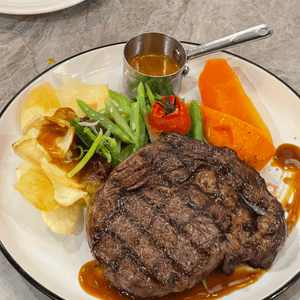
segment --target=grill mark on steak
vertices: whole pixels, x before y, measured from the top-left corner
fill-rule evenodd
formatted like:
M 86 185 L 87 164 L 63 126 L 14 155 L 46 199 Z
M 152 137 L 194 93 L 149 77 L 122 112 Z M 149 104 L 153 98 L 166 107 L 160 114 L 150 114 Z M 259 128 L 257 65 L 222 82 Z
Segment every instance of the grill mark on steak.
M 100 263 L 111 268 L 113 272 L 118 272 L 124 260 L 127 258 L 133 263 L 136 268 L 148 278 L 150 278 L 153 282 L 158 283 L 160 282 L 154 275 L 151 269 L 146 268 L 137 254 L 132 246 L 128 246 L 126 240 L 122 239 L 119 235 L 111 230 L 109 230 L 107 225 L 106 228 L 99 233 L 99 237 L 97 240 L 97 244 L 94 245 L 94 249 L 99 246 L 104 238 L 108 237 L 117 245 L 121 245 L 120 255 L 115 259 L 108 262 L 100 258 Z M 132 219 L 130 213 L 126 211 L 121 211 L 123 212 L 119 214 L 115 214 L 114 219 L 121 216 L 125 216 L 130 219 L 130 221 L 132 224 L 134 219 Z M 140 226 L 139 231 L 142 234 L 148 236 L 147 231 Z M 135 221 L 135 227 L 138 223 L 138 221 Z M 139 245 L 134 245 L 137 246 Z M 150 237 L 151 240 L 151 236 Z
M 158 240 L 154 239 L 142 225 L 125 209 L 125 202 L 122 198 L 118 200 L 120 207 L 116 211 L 107 218 L 104 230 L 100 232 L 100 236 L 97 237 L 98 244 L 104 236 L 110 236 L 114 240 L 116 244 L 126 244 L 126 242 L 116 234 L 110 231 L 110 226 L 118 216 L 124 215 L 133 223 L 139 227 L 139 231 L 150 239 L 155 247 L 163 251 L 173 267 L 177 272 L 186 276 L 190 275 L 180 264 L 175 258 L 174 254 L 166 247 L 161 245 Z M 152 279 L 153 281 L 158 282 L 158 279 L 150 272 L 144 272 L 145 268 L 141 262 L 136 258 L 138 258 L 137 254 L 132 251 L 129 251 L 130 248 L 126 247 L 122 247 L 123 259 L 127 256 L 131 259 L 134 264 L 146 276 Z M 181 234 L 186 237 L 189 235 L 187 231 L 175 221 L 168 217 L 159 207 L 151 205 L 151 209 L 156 211 L 154 215 L 162 217 L 167 223 L 175 229 L 178 234 Z M 179 200 L 186 199 L 185 205 L 190 206 L 191 209 L 201 215 L 214 219 L 215 218 L 206 208 L 205 210 L 194 203 L 191 205 L 192 200 L 186 194 L 182 194 L 181 191 L 177 191 L 177 194 L 180 194 Z M 204 254 L 209 255 L 209 252 L 196 243 L 191 243 L 191 246 L 200 254 Z M 110 262 L 110 265 L 114 272 L 118 270 L 122 261 L 120 258 L 118 260 Z M 145 202 L 149 204 L 152 200 L 139 192 L 136 194 Z M 216 237 L 216 244 L 225 238 Z M 203 191 L 196 185 L 194 185 L 197 189 Z M 218 229 L 222 231 L 221 225 Z M 217 225 L 218 221 L 214 224 Z M 197 215 L 193 215 L 195 218 Z M 95 247 L 94 243 L 93 247 Z
M 112 232 L 104 232 L 104 237 L 109 237 L 113 240 L 116 245 L 118 244 L 125 245 L 121 247 L 121 255 L 116 258 L 115 260 L 111 260 L 110 262 L 100 261 L 100 263 L 111 268 L 113 272 L 118 272 L 123 262 L 126 258 L 130 259 L 130 260 L 137 269 L 139 271 L 144 274 L 147 278 L 150 278 L 153 282 L 157 283 L 161 282 L 153 275 L 153 272 L 145 267 L 145 266 L 142 262 L 139 256 L 134 250 L 133 248 L 126 246 L 126 245 L 126 241 L 121 238 L 116 234 Z
M 171 261 L 173 268 L 180 273 L 186 275 L 184 276 L 189 276 L 189 274 L 175 257 L 177 256 L 168 248 L 163 245 L 162 246 L 160 241 L 156 239 L 151 235 L 151 238 L 155 246 L 160 249 L 165 253 L 167 258 Z M 166 224 L 171 226 L 176 232 L 176 233 L 186 239 L 189 235 L 186 229 L 180 224 L 174 220 L 172 219 L 159 208 L 157 207 L 152 207 L 152 209 L 156 211 L 156 216 L 161 217 L 165 222 L 166 220 Z M 204 253 L 204 252 L 201 248 L 200 250 L 199 245 L 192 243 L 191 242 L 190 246 L 200 254 L 200 255 Z M 146 196 L 142 199 L 148 203 L 149 203 L 149 198 L 148 200 Z
M 197 205 L 191 206 L 190 205 L 191 199 L 186 195 L 181 193 L 181 191 L 177 191 L 174 195 L 179 195 L 178 199 L 183 202 L 181 203 L 193 211 L 195 211 L 191 214 L 191 218 L 188 220 L 192 223 L 195 218 L 199 215 L 202 215 L 209 218 L 213 219 L 214 217 L 211 213 L 196 206 Z M 165 207 L 160 208 L 156 206 L 152 205 L 152 209 L 158 214 L 164 218 L 169 224 L 171 226 L 175 229 L 177 233 L 182 235 L 185 237 L 189 237 L 189 234 L 187 230 L 184 226 L 185 224 L 183 225 L 171 218 L 165 213 L 164 208 Z M 208 252 L 200 245 L 194 242 L 190 243 L 194 249 L 200 254 L 204 254 L 202 253 L 208 254 Z M 145 202 L 151 205 L 150 203 L 153 203 L 151 199 L 143 194 L 142 196 L 141 194 L 141 199 Z M 225 238 L 216 237 L 216 241 L 219 242 Z M 218 230 L 223 231 L 221 227 Z M 139 192 L 138 195 L 140 195 Z M 183 200 L 186 199 L 186 201 Z
M 150 233 L 149 235 L 149 231 L 143 228 L 139 222 L 139 221 L 132 217 L 132 218 L 129 219 L 136 224 L 134 225 L 137 225 L 141 233 L 142 233 L 146 236 L 156 249 L 164 253 L 164 257 L 168 260 L 174 269 L 175 270 L 179 273 L 183 275 L 187 276 L 188 274 L 181 265 L 174 257 L 174 255 L 170 252 L 168 248 L 167 248 L 163 245 L 160 244 L 159 240 L 155 239 Z M 130 218 L 130 213 L 129 212 L 128 215 Z
M 132 295 L 140 297 L 163 296 L 171 292 L 179 292 L 192 287 L 204 278 L 218 266 L 222 267 L 225 274 L 231 275 L 238 263 L 246 262 L 255 267 L 268 268 L 274 259 L 278 249 L 284 242 L 286 235 L 286 228 L 282 206 L 268 191 L 264 181 L 255 170 L 248 166 L 238 158 L 233 150 L 214 147 L 178 134 L 173 133 L 139 150 L 115 168 L 103 187 L 97 193 L 87 213 L 87 229 L 89 245 L 97 264 L 104 266 L 104 273 L 114 287 Z M 252 207 L 262 209 L 266 214 L 257 214 Z
M 119 235 L 111 231 L 111 225 L 118 217 L 122 216 L 126 216 L 128 220 L 137 227 L 140 233 L 149 238 L 149 241 L 152 242 L 156 249 L 160 250 L 164 253 L 166 258 L 168 259 L 175 270 L 179 273 L 187 276 L 188 274 L 182 267 L 179 262 L 174 259 L 174 255 L 165 247 L 159 244 L 159 242 L 151 236 L 148 232 L 139 222 L 139 221 L 132 216 L 131 213 L 125 210 L 125 202 L 120 201 L 122 207 L 118 209 L 105 220 L 105 224 L 103 230 L 98 232 L 97 238 L 94 241 L 92 245 L 92 251 L 94 251 L 97 246 L 101 242 L 104 237 L 110 237 L 114 241 L 116 245 L 121 244 L 126 244 L 126 241 L 122 239 Z M 110 267 L 114 266 L 113 269 L 114 272 L 119 270 L 122 261 L 126 256 L 130 258 L 137 268 L 146 276 L 152 279 L 155 283 L 160 281 L 155 277 L 151 271 L 145 271 L 147 270 L 138 258 L 138 255 L 128 247 L 122 247 L 122 251 L 123 256 L 117 260 L 109 263 Z M 156 208 L 157 214 L 158 214 L 167 219 L 165 215 Z M 101 261 L 101 263 L 107 265 L 105 262 Z
M 149 226 L 147 229 L 143 227 L 139 220 L 134 217 L 130 212 L 126 211 L 126 215 L 130 221 L 132 223 L 136 226 L 143 235 L 149 238 L 149 239 L 157 249 L 163 252 L 165 256 L 170 262 L 174 269 L 179 273 L 183 275 L 188 276 L 189 274 L 175 257 L 176 257 L 172 251 L 163 245 L 161 245 L 161 242 L 153 237 L 153 235 L 149 234 Z M 170 218 L 158 207 L 150 204 L 151 200 L 144 195 L 139 195 L 141 200 L 150 205 L 150 207 L 154 213 L 153 215 L 158 218 L 160 218 L 167 222 L 165 224 L 169 225 L 175 229 L 176 233 L 181 235 L 186 238 L 188 235 L 187 231 L 179 224 L 175 221 Z M 197 250 L 198 247 L 194 249 Z
M 106 223 L 103 230 L 99 232 L 99 234 L 97 237 L 96 243 L 93 244 L 93 250 L 97 245 L 97 243 L 101 243 L 102 238 L 108 236 L 114 240 L 116 244 L 126 244 L 126 242 L 119 236 L 116 233 L 112 232 L 110 227 L 113 222 L 117 218 L 122 215 L 126 217 L 129 221 L 137 227 L 141 234 L 149 238 L 149 239 L 157 249 L 162 251 L 170 262 L 172 266 L 178 273 L 188 277 L 189 273 L 176 259 L 174 253 L 169 249 L 163 245 L 148 232 L 140 223 L 137 219 L 133 217 L 131 213 L 126 210 L 126 206 L 125 202 L 129 201 L 123 201 L 120 198 L 119 202 L 121 206 L 112 214 L 107 218 Z M 151 271 L 145 272 L 145 268 L 141 261 L 138 259 L 138 255 L 128 247 L 122 247 L 122 253 L 124 254 L 120 260 L 113 261 L 109 264 L 115 273 L 120 267 L 122 261 L 126 256 L 130 258 L 136 267 L 146 276 L 152 279 L 153 281 L 158 282 L 158 280 Z M 155 211 L 154 215 L 160 217 L 166 221 L 166 223 L 175 229 L 177 233 L 185 237 L 189 235 L 182 225 L 168 217 L 159 207 L 151 205 L 151 199 L 147 197 L 140 192 L 136 194 L 145 202 L 150 205 L 151 209 Z M 200 255 L 205 254 L 209 253 L 201 247 L 201 245 L 195 243 L 191 243 L 191 247 L 193 247 Z M 197 215 L 193 215 L 194 217 Z
M 161 208 L 158 206 L 154 205 L 151 205 L 152 210 L 156 212 L 153 214 L 162 217 L 165 221 L 169 223 L 169 225 L 173 227 L 176 231 L 177 233 L 182 235 L 186 237 L 188 235 L 186 230 L 185 230 L 183 226 L 182 226 L 177 222 L 168 216 L 163 210 L 163 208 Z M 151 199 L 149 198 L 144 194 L 139 196 L 141 197 L 141 199 L 148 204 L 153 203 Z
M 146 277 L 151 279 L 154 283 L 160 283 L 160 282 L 149 269 L 145 268 L 145 267 L 142 263 L 139 256 L 131 249 L 133 248 L 125 247 L 123 249 L 124 253 L 125 251 L 126 256 L 130 258 L 131 262 L 132 261 L 139 271 L 141 271 Z
M 180 200 L 184 206 L 188 208 L 191 213 L 191 215 L 187 223 L 192 224 L 199 215 L 201 215 L 212 220 L 214 217 L 209 211 L 201 209 L 201 208 L 195 205 L 191 205 L 191 200 L 185 193 L 184 195 L 181 191 L 177 191 L 173 194 L 176 195 L 174 196 L 179 195 L 178 199 L 180 199 Z M 160 209 L 156 207 L 154 208 L 159 211 L 159 212 L 164 214 L 162 215 L 177 232 L 185 237 L 190 237 L 190 233 L 189 232 L 186 228 L 186 224 L 180 224 L 177 220 L 177 222 L 164 213 L 164 209 L 162 208 Z M 208 252 L 201 244 L 191 241 L 191 245 L 200 255 L 204 254 L 208 255 Z M 216 243 L 221 242 L 225 238 L 218 236 L 216 238 Z M 152 201 L 152 200 L 146 197 L 142 198 L 148 203 Z M 219 232 L 223 231 L 221 227 L 217 228 L 221 231 Z M 210 222 L 213 223 L 213 221 Z
M 101 222 L 99 228 L 103 227 L 103 229 L 96 232 L 95 236 L 91 243 L 91 249 L 93 252 L 96 246 L 97 248 L 97 244 L 100 243 L 105 234 L 107 235 L 109 232 L 109 226 L 116 218 L 121 210 L 121 208 L 115 208 L 117 209 L 106 218 L 108 219 L 105 219 Z
M 103 231 L 100 231 L 96 243 L 93 244 L 93 248 L 99 243 L 100 243 L 103 237 L 108 236 L 114 240 L 116 244 L 127 244 L 120 236 L 109 230 L 111 225 L 115 219 L 122 215 L 126 216 L 129 221 L 139 228 L 139 230 L 145 237 L 146 235 L 156 248 L 162 251 L 170 262 L 173 268 L 179 273 L 188 277 L 189 273 L 176 259 L 172 251 L 163 245 L 156 239 L 143 227 L 137 219 L 133 217 L 131 213 L 126 210 L 126 203 L 129 200 L 124 201 L 122 198 L 118 200 L 120 207 L 113 212 L 107 219 Z M 175 229 L 177 233 L 185 237 L 189 236 L 187 230 L 177 222 L 172 219 L 161 209 L 157 206 L 151 204 L 151 199 L 144 194 L 138 191 L 137 195 L 145 202 L 150 205 L 151 209 L 155 211 L 154 215 L 163 218 L 169 225 Z M 151 271 L 147 272 L 144 272 L 145 268 L 141 261 L 137 259 L 138 255 L 131 250 L 130 252 L 128 247 L 122 247 L 122 253 L 124 254 L 121 259 L 110 262 L 110 266 L 114 272 L 118 270 L 122 261 L 126 256 L 130 258 L 136 267 L 146 276 L 152 279 L 153 281 L 158 282 Z M 214 218 L 212 214 L 196 205 L 197 204 L 190 206 L 191 200 L 186 194 L 182 194 L 181 191 L 177 191 L 180 200 L 183 204 L 202 215 L 210 218 Z M 204 254 L 209 255 L 208 251 L 193 241 L 191 245 L 200 255 Z M 220 238 L 216 236 L 216 243 L 220 243 Z M 198 214 L 193 214 L 194 219 Z M 200 188 L 196 185 L 194 186 L 199 189 Z M 118 186 L 121 187 L 121 186 L 118 182 Z

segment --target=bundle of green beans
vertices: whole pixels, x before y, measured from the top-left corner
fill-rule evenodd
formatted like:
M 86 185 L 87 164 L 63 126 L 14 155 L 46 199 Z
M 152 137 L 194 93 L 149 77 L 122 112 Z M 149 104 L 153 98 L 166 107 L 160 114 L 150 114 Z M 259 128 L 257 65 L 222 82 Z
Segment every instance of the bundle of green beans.
M 79 107 L 90 120 L 86 123 L 98 123 L 106 129 L 105 133 L 97 126 L 89 126 L 90 124 L 81 125 L 80 119 L 69 120 L 70 124 L 75 127 L 75 132 L 87 149 L 80 148 L 82 153 L 79 158 L 83 157 L 80 162 L 68 175 L 70 178 L 82 169 L 92 156 L 96 153 L 104 157 L 111 163 L 113 167 L 136 151 L 154 140 L 147 125 L 146 118 L 146 114 L 151 112 L 151 108 L 156 99 L 162 98 L 156 94 L 154 95 L 148 85 L 141 82 L 138 86 L 136 96 L 133 101 L 128 99 L 123 95 L 109 89 L 109 99 L 104 110 L 98 111 L 94 110 L 81 100 L 77 100 Z M 202 123 L 202 117 L 198 103 L 193 100 L 189 109 L 191 120 L 191 128 L 187 135 L 192 138 L 205 141 L 203 134 Z
M 87 148 L 86 153 L 80 162 L 68 175 L 70 178 L 80 171 L 90 158 L 96 153 L 104 157 L 111 163 L 113 167 L 139 149 L 153 141 L 153 140 L 146 122 L 146 112 L 151 113 L 151 107 L 156 96 L 151 91 L 147 85 L 144 89 L 143 83 L 140 83 L 137 90 L 136 101 L 132 102 L 123 95 L 109 89 L 109 98 L 113 101 L 107 101 L 105 109 L 98 111 L 94 110 L 81 100 L 77 99 L 77 103 L 81 110 L 93 121 L 86 121 L 89 123 L 99 122 L 106 130 L 105 135 L 97 126 L 93 126 L 93 131 L 87 126 L 81 125 L 80 119 L 69 120 L 70 124 L 75 127 L 75 133 Z

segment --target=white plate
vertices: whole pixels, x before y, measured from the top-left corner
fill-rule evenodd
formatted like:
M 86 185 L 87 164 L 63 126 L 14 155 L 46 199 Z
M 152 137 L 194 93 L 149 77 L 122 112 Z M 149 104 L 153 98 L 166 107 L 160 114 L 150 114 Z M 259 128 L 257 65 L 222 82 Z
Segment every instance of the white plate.
M 0 13 L 23 15 L 36 14 L 47 13 L 56 11 L 70 7 L 80 3 L 85 0 L 0 0 Z
M 44 82 L 49 81 L 56 87 L 59 83 L 58 76 L 63 73 L 69 74 L 91 84 L 108 83 L 110 89 L 122 92 L 122 51 L 125 44 L 121 43 L 91 50 L 68 59 L 40 75 L 21 90 L 12 100 L 1 115 L 0 124 L 0 226 L 0 249 L 18 271 L 33 284 L 47 294 L 55 299 L 79 300 L 84 299 L 96 299 L 84 293 L 78 282 L 78 271 L 83 264 L 92 259 L 84 231 L 75 235 L 69 235 L 65 236 L 51 233 L 44 224 L 38 211 L 13 189 L 13 185 L 16 181 L 15 169 L 22 161 L 13 153 L 11 145 L 21 137 L 20 117 L 22 108 L 30 91 L 37 86 Z M 207 58 L 220 57 L 225 57 L 239 76 L 246 91 L 258 109 L 270 129 L 276 146 L 284 142 L 300 145 L 300 134 L 297 129 L 300 125 L 299 113 L 300 109 L 299 95 L 273 75 L 248 61 L 228 53 L 223 52 L 202 58 L 189 61 L 191 71 L 183 81 L 182 91 L 181 95 L 187 99 L 201 100 L 197 85 L 197 80 Z M 299 232 L 300 224 L 298 224 L 279 253 L 270 271 L 254 284 L 221 299 L 240 299 L 249 300 L 266 298 L 271 299 L 290 285 L 299 277 L 300 263 L 300 236 Z M 265 168 L 262 175 L 272 179 L 272 174 Z M 184 45 L 189 48 L 189 44 Z

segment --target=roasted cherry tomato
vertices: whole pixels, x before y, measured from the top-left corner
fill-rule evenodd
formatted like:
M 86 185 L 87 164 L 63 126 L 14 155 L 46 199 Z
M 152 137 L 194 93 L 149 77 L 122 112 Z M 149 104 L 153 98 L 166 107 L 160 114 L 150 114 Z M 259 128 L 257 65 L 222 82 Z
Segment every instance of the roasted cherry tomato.
M 172 96 L 167 96 L 162 98 L 155 101 L 152 107 L 151 116 L 150 115 L 151 126 L 154 131 L 166 132 L 175 131 L 181 133 L 185 135 L 189 131 L 191 124 L 191 120 L 189 112 L 187 108 L 179 98 L 174 95 L 170 95 Z

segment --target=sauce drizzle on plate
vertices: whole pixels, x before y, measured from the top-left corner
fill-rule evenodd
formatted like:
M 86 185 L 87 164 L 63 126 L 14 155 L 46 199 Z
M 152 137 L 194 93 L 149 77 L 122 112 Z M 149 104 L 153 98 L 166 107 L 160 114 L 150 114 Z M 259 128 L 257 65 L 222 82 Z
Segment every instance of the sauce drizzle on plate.
M 289 188 L 286 193 L 282 202 L 284 208 L 287 215 L 286 221 L 288 229 L 289 235 L 296 225 L 299 219 L 300 211 L 300 149 L 298 146 L 290 144 L 281 144 L 277 149 L 272 162 L 272 166 L 280 168 L 280 169 L 289 176 L 284 177 L 283 182 L 289 186 Z
M 173 293 L 161 298 L 156 297 L 152 298 L 142 298 L 145 299 L 158 300 L 165 299 L 170 300 L 217 299 L 249 285 L 257 281 L 267 270 L 253 269 L 247 266 L 237 266 L 235 272 L 232 276 L 228 277 L 221 271 L 217 269 L 210 274 L 206 279 L 208 291 L 201 282 L 193 288 L 180 293 Z M 81 286 L 85 292 L 97 298 L 105 300 L 116 300 L 141 299 L 139 298 L 129 297 L 125 294 L 119 293 L 118 291 L 111 287 L 109 281 L 105 279 L 105 277 L 101 270 L 95 266 L 94 261 L 90 261 L 81 267 L 78 278 Z

